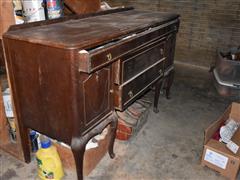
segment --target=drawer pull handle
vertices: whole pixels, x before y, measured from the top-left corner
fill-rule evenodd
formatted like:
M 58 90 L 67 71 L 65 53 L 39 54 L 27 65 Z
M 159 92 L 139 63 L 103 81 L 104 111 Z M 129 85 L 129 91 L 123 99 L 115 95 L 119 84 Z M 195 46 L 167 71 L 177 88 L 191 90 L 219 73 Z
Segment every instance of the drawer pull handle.
M 161 68 L 159 71 L 160 76 L 161 74 L 162 76 L 163 71 Z
M 133 96 L 133 92 L 131 91 L 130 90 L 128 94 L 131 99 Z
M 164 55 L 164 51 L 162 47 L 160 50 L 160 54 L 163 55 Z
M 110 61 L 112 60 L 112 54 L 110 53 L 108 54 L 107 55 L 107 60 Z

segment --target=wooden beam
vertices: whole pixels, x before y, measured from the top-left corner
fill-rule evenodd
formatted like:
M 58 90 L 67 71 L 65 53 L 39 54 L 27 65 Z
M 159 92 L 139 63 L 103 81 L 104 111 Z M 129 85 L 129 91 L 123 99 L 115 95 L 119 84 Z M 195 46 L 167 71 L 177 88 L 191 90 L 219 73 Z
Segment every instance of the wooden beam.
M 13 2 L 10 0 L 0 0 L 0 39 L 2 39 L 2 36 L 4 32 L 6 32 L 10 25 L 16 24 L 15 23 L 14 13 L 13 6 Z
M 64 3 L 65 3 L 65 7 L 66 7 L 72 11 L 73 13 L 77 14 L 81 14 L 92 13 L 96 12 L 100 10 L 101 1 L 99 0 L 65 0 Z

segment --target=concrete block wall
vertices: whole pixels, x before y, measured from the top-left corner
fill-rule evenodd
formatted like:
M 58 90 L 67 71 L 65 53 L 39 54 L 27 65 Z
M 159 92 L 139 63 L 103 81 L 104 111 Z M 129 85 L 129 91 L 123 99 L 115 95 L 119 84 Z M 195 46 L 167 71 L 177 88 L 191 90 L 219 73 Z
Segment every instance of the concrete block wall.
M 133 6 L 137 9 L 177 13 L 181 15 L 181 21 L 180 30 L 178 35 L 175 59 L 180 62 L 198 66 L 199 67 L 209 68 L 211 64 L 215 62 L 217 49 L 226 48 L 240 45 L 240 0 L 107 0 L 108 3 L 113 6 Z

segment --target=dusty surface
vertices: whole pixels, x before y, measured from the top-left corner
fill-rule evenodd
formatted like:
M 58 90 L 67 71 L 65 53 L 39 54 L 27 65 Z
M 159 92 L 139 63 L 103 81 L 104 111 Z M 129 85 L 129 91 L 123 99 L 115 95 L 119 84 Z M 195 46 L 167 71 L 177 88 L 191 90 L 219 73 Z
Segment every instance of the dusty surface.
M 222 98 L 217 95 L 207 74 L 198 70 L 192 71 L 186 67 L 183 69 L 177 66 L 177 77 L 174 85 L 172 89 L 172 100 L 167 100 L 162 96 L 160 99 L 160 111 L 157 115 L 151 111 L 149 115 L 148 121 L 138 134 L 128 142 L 124 142 L 116 141 L 115 148 L 116 158 L 112 161 L 107 154 L 94 171 L 85 179 L 90 180 L 98 179 L 103 180 L 118 180 L 127 179 L 131 180 L 140 179 L 146 180 L 171 179 L 204 179 L 217 180 L 225 179 L 217 173 L 207 168 L 200 165 L 200 158 L 202 150 L 203 136 L 203 131 L 209 124 L 220 116 L 231 101 L 231 99 Z M 36 162 L 34 161 L 28 165 L 20 162 L 0 151 L 0 180 L 31 179 L 36 179 Z M 75 172 L 66 172 L 65 179 L 76 179 Z M 193 72 L 196 77 L 192 78 Z

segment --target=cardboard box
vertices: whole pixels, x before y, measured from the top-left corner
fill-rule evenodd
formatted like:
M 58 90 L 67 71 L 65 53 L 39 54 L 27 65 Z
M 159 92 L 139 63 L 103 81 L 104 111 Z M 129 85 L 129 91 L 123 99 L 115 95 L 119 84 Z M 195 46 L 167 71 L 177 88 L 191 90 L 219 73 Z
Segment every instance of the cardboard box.
M 111 136 L 110 135 L 110 128 L 108 125 L 108 132 L 104 139 L 98 141 L 98 147 L 91 149 L 85 151 L 84 157 L 83 168 L 83 172 L 84 176 L 88 176 L 91 172 L 98 164 L 104 156 L 108 151 L 108 145 L 110 141 Z M 62 162 L 64 169 L 69 170 L 75 171 L 76 170 L 75 161 L 72 152 L 69 148 L 56 144 L 55 144 Z
M 212 123 L 205 131 L 204 143 L 204 147 L 201 164 L 210 168 L 218 172 L 224 176 L 230 179 L 236 179 L 239 170 L 240 164 L 240 150 L 235 154 L 230 151 L 226 146 L 226 144 L 220 142 L 212 138 L 215 133 L 221 126 L 229 117 L 235 120 L 240 122 L 240 104 L 236 103 L 232 103 L 218 120 Z M 234 135 L 232 139 L 233 142 L 240 146 L 240 129 L 238 129 L 236 133 Z

